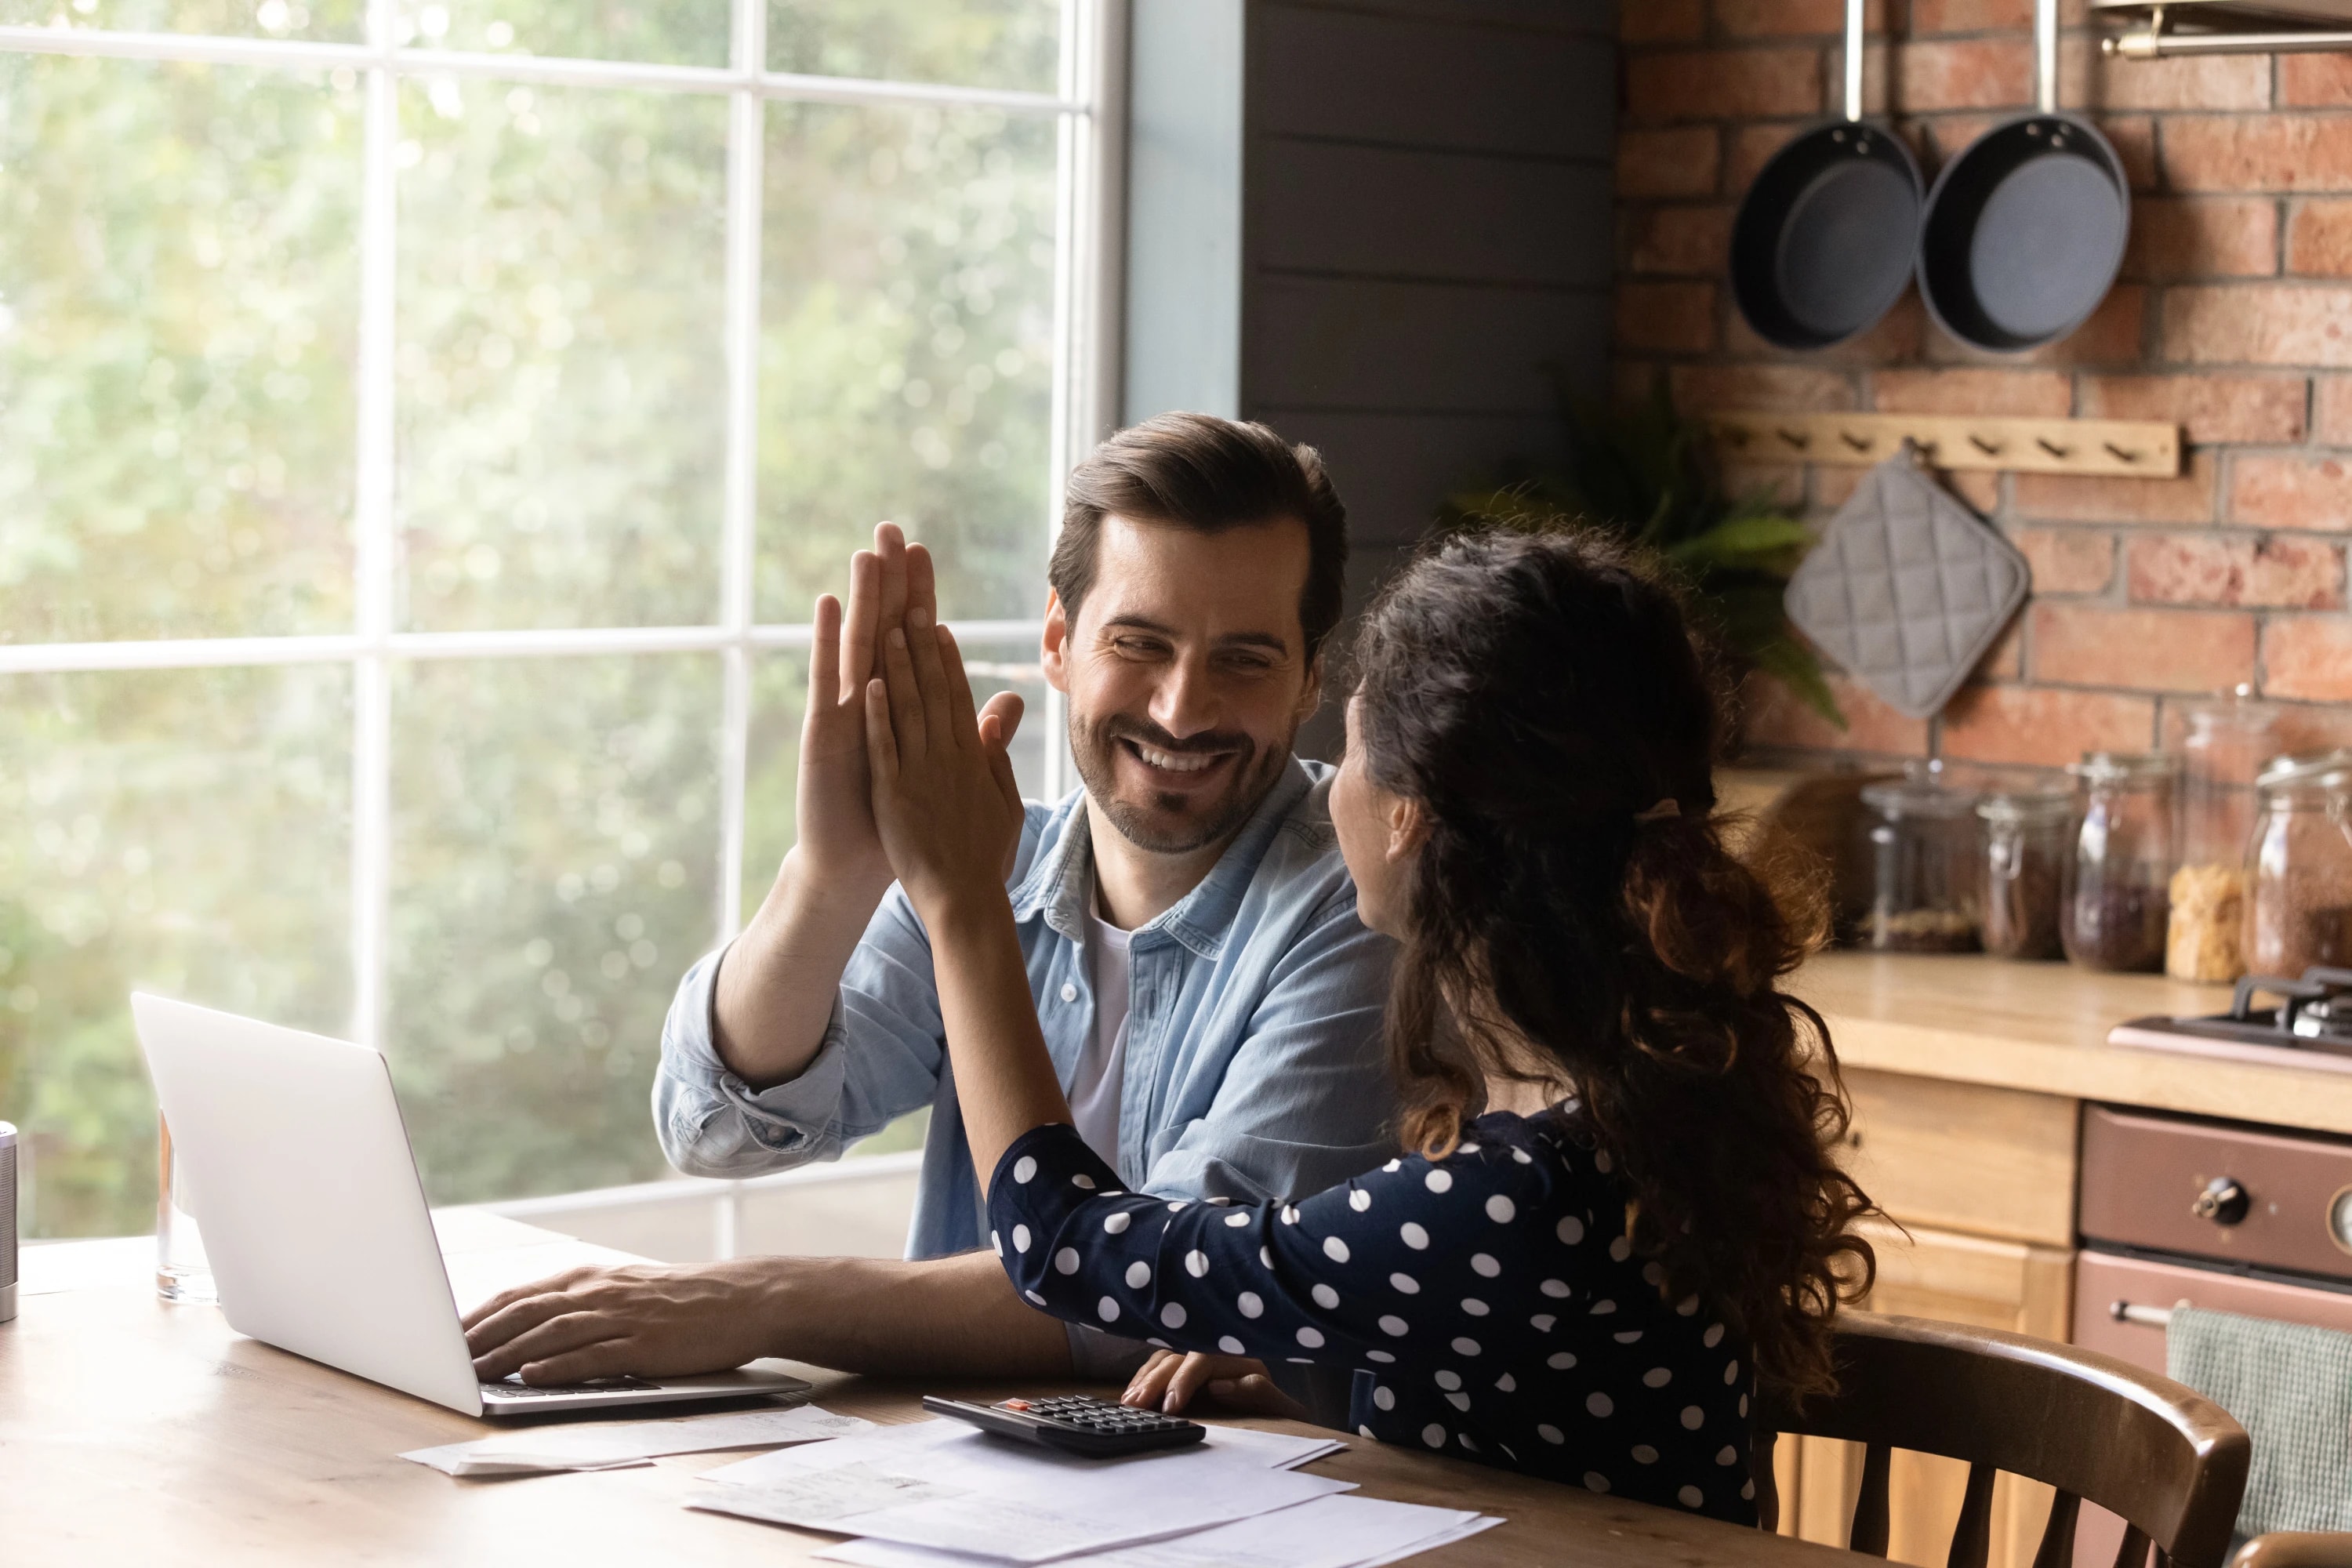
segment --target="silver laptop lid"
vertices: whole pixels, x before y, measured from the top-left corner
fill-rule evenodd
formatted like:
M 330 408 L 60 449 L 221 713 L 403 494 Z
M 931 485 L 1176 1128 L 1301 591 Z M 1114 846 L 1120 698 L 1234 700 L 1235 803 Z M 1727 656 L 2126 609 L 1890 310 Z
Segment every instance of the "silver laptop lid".
M 468 1415 L 482 1415 L 483 1404 L 384 1058 L 360 1046 L 143 994 L 131 995 L 134 1021 L 190 1186 L 225 1315 L 236 1331 Z

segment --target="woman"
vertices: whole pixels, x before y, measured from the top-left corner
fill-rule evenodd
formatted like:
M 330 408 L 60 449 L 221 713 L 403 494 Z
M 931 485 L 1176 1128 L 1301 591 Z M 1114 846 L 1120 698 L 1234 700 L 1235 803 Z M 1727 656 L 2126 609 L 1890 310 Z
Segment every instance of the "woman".
M 1843 1287 L 1866 1286 L 1870 1251 L 1847 1227 L 1869 1202 L 1829 1157 L 1847 1119 L 1822 1020 L 1778 985 L 1807 947 L 1759 878 L 1725 850 L 1710 811 L 1720 710 L 1675 594 L 1645 564 L 1588 533 L 1493 533 L 1448 539 L 1405 571 L 1366 616 L 1331 815 L 1366 922 L 1402 943 L 1388 1025 L 1411 1154 L 1341 1186 L 1282 1204 L 1193 1205 L 1132 1195 L 1076 1135 L 1036 1027 L 1001 878 L 1021 816 L 996 716 L 977 723 L 950 638 L 929 626 L 891 645 L 866 701 L 877 817 L 893 863 L 933 936 L 947 1039 L 999 1252 L 1017 1288 L 1045 1310 L 1180 1350 L 1354 1367 L 1353 1424 L 1367 1436 L 1446 1451 L 1649 1501 L 1752 1522 L 1749 1395 L 1759 1384 L 1796 1396 L 1830 1386 L 1829 1328 Z

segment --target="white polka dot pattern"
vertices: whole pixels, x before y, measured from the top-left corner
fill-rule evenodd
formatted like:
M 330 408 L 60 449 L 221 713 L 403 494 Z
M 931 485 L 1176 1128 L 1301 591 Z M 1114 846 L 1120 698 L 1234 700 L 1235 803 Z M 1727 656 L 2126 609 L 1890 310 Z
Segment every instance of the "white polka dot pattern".
M 1412 1444 L 1648 1502 L 1753 1523 L 1745 1415 L 1748 1346 L 1696 1297 L 1664 1301 L 1663 1265 L 1636 1252 L 1621 1223 L 1629 1194 L 1559 1123 L 1495 1114 L 1443 1162 L 1408 1156 L 1326 1192 L 1274 1202 L 1151 1200 L 1118 1194 L 1115 1175 L 1066 1129 L 1039 1129 L 1019 1140 L 990 1189 L 988 1228 L 997 1258 L 1026 1300 L 1057 1315 L 1171 1349 L 1362 1369 L 1350 1422 L 1367 1440 Z

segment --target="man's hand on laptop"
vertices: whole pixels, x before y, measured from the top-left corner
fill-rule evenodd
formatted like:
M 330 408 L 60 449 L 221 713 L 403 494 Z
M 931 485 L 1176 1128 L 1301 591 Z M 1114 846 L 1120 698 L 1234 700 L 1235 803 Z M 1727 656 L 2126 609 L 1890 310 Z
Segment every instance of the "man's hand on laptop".
M 545 1386 L 626 1374 L 656 1377 L 727 1370 L 768 1354 L 765 1271 L 749 1259 L 740 1263 L 676 1267 L 655 1264 L 585 1267 L 498 1293 L 462 1320 L 477 1373 L 484 1381 L 499 1381 L 519 1372 L 524 1383 Z

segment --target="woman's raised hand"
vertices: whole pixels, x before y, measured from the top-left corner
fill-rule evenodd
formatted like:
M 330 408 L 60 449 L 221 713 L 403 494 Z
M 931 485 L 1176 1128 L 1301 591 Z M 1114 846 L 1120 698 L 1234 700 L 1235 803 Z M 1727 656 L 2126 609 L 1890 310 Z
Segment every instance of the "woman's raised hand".
M 943 901 L 978 894 L 1001 900 L 1018 845 L 1024 814 L 1007 749 L 1023 714 L 1019 697 L 1001 692 L 978 712 L 953 635 L 934 622 L 929 605 L 908 605 L 903 627 L 888 628 L 878 640 L 878 675 L 865 686 L 865 730 L 874 821 L 893 871 L 927 921 Z

